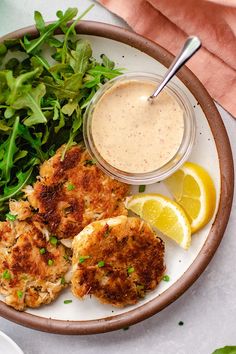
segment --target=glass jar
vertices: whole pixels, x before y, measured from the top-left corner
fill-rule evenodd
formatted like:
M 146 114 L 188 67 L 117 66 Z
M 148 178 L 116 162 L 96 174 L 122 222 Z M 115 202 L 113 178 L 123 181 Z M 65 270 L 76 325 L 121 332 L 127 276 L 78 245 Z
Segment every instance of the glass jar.
M 188 99 L 182 90 L 175 84 L 171 82 L 166 86 L 164 90 L 177 101 L 183 112 L 183 117 L 184 125 L 182 141 L 175 155 L 171 157 L 169 161 L 157 169 L 150 172 L 140 173 L 132 173 L 121 170 L 113 166 L 104 159 L 99 152 L 94 142 L 92 131 L 92 125 L 94 109 L 99 101 L 111 88 L 120 83 L 134 80 L 154 83 L 157 87 L 162 79 L 160 76 L 151 73 L 133 72 L 131 73 L 123 74 L 109 81 L 100 88 L 95 94 L 87 107 L 84 117 L 84 132 L 83 130 L 85 144 L 92 158 L 96 161 L 98 166 L 107 174 L 112 177 L 127 184 L 140 185 L 145 185 L 154 183 L 163 180 L 175 172 L 187 159 L 192 149 L 195 137 L 196 124 L 195 117 L 192 107 Z

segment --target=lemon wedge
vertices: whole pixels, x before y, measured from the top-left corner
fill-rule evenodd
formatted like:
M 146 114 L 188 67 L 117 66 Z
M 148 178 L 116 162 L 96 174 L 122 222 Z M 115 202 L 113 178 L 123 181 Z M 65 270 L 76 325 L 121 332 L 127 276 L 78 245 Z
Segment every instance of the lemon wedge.
M 185 211 L 190 221 L 192 233 L 197 231 L 209 222 L 214 212 L 216 203 L 216 193 L 213 181 L 205 169 L 195 163 L 187 162 L 176 172 L 164 181 L 177 203 L 180 204 Z
M 164 234 L 176 242 L 185 249 L 188 249 L 191 243 L 191 229 L 190 224 L 188 218 L 182 208 L 176 203 L 170 199 L 164 196 L 157 194 L 145 194 L 141 193 L 143 194 L 138 194 L 131 197 L 126 200 L 126 208 L 132 211 L 148 222 L 159 230 Z

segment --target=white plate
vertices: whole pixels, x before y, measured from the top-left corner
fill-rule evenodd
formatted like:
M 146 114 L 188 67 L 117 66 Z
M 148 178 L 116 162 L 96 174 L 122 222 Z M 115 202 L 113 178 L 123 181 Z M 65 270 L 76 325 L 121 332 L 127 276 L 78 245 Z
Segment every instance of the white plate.
M 195 112 L 197 124 L 196 138 L 192 152 L 188 160 L 198 163 L 206 169 L 212 177 L 215 184 L 217 197 L 215 214 L 210 222 L 200 231 L 193 235 L 191 248 L 186 252 L 171 241 L 164 239 L 166 247 L 166 273 L 171 277 L 169 282 L 162 281 L 159 286 L 136 305 L 123 308 L 118 308 L 101 304 L 94 298 L 87 297 L 83 302 L 74 297 L 68 288 L 52 304 L 35 309 L 28 309 L 26 313 L 18 314 L 13 310 L 5 307 L 0 311 L 2 315 L 19 323 L 42 330 L 60 333 L 90 333 L 107 331 L 134 323 L 151 315 L 173 301 L 197 279 L 212 257 L 221 239 L 228 220 L 232 199 L 233 181 L 232 177 L 233 171 L 231 153 L 225 130 L 210 98 L 196 78 L 190 77 L 196 81 L 196 90 L 202 91 L 201 95 L 206 96 L 204 109 L 209 113 L 211 109 L 218 125 L 219 137 L 225 145 L 227 159 L 222 162 L 222 147 L 216 145 L 210 126 L 203 110 L 189 89 L 177 78 L 172 79 L 185 92 Z M 141 71 L 152 72 L 160 75 L 165 74 L 166 68 L 154 58 L 135 48 L 135 43 L 141 41 L 145 52 L 155 51 L 156 46 L 136 35 L 109 25 L 88 24 L 82 24 L 83 33 L 96 33 L 94 29 L 98 25 L 98 36 L 90 35 L 79 35 L 89 40 L 93 49 L 93 55 L 98 59 L 103 52 L 111 59 L 115 61 L 116 65 L 129 71 Z M 226 213 L 223 221 L 217 230 L 212 227 L 219 204 L 221 193 L 221 187 L 225 192 L 221 206 L 218 212 L 223 213 L 223 207 Z M 146 187 L 146 192 L 156 192 L 169 195 L 162 182 Z M 130 35 L 132 46 L 111 38 L 118 38 L 117 33 L 123 33 L 123 39 Z M 221 186 L 222 177 L 221 170 L 229 177 L 231 185 L 226 189 L 225 183 Z M 215 244 L 211 237 L 210 248 L 203 247 L 210 234 L 215 233 L 216 237 Z M 103 26 L 107 28 L 105 36 L 111 37 L 103 38 Z M 69 304 L 63 304 L 66 299 L 74 300 Z M 132 187 L 133 194 L 137 192 L 138 187 Z M 160 298 L 158 306 L 152 304 Z M 64 320 L 69 322 L 54 321 L 50 320 Z M 219 153 L 221 160 L 221 168 L 219 162 Z M 164 52 L 163 57 L 170 55 Z M 197 265 L 195 261 L 201 258 Z M 187 272 L 191 266 L 192 272 Z M 159 296 L 164 293 L 169 295 Z M 26 314 L 39 316 L 30 316 Z
M 24 354 L 22 350 L 19 347 L 13 340 L 4 333 L 1 330 L 0 333 L 0 353 L 3 354 Z

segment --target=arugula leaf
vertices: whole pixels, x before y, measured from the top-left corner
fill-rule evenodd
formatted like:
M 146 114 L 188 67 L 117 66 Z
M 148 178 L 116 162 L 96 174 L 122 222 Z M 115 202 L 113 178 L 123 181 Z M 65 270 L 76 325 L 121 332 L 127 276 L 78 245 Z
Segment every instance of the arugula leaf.
M 9 125 L 4 124 L 3 120 L 0 120 L 0 131 L 6 131 L 4 132 L 11 130 L 11 127 L 7 126 Z
M 57 48 L 61 48 L 63 46 L 63 42 L 62 42 L 56 38 L 52 37 L 53 38 L 49 38 L 47 42 L 50 46 L 51 47 Z
M 35 15 L 35 19 L 37 27 L 39 31 L 40 35 L 39 37 L 30 41 L 25 36 L 24 38 L 24 42 L 23 40 L 24 47 L 27 53 L 35 53 L 43 43 L 52 36 L 55 30 L 60 27 L 67 24 L 67 22 L 73 19 L 77 14 L 78 10 L 75 8 L 68 8 L 62 16 L 54 23 L 50 24 L 45 27 L 45 22 L 43 26 L 43 24 L 42 17 L 40 13 L 36 11 Z
M 45 76 L 43 81 L 47 89 L 47 93 L 51 95 L 55 95 L 58 99 L 72 99 L 76 98 L 79 93 L 79 89 L 82 88 L 82 75 L 79 73 L 71 75 L 68 79 L 66 79 L 60 84 L 56 84 L 53 79 L 47 76 Z
M 64 63 L 66 59 L 67 49 L 67 44 L 70 33 L 73 32 L 76 25 L 94 6 L 94 4 L 92 4 L 74 21 L 66 32 L 64 41 L 61 55 L 62 59 L 62 63 Z
M 78 130 L 81 128 L 82 124 L 82 120 L 81 109 L 78 107 L 76 111 L 73 115 L 73 122 L 71 130 L 69 139 L 62 153 L 61 160 L 62 161 L 64 160 L 66 153 L 70 147 L 74 144 L 74 140 L 78 133 Z
M 30 108 L 32 112 L 28 118 L 24 120 L 24 125 L 29 126 L 35 125 L 41 123 L 47 123 L 47 120 L 44 114 L 41 109 L 41 98 L 45 95 L 46 91 L 45 85 L 41 82 L 37 87 L 33 89 L 29 92 L 24 93 L 16 100 L 12 106 L 12 108 L 16 109 L 18 110 L 23 108 L 28 107 Z
M 15 110 L 11 107 L 7 107 L 4 113 L 4 117 L 7 119 L 12 118 L 15 114 Z
M 54 131 L 56 134 L 60 131 L 59 130 L 65 126 L 65 122 L 64 113 L 63 115 L 62 111 L 60 111 L 60 116 L 59 123 L 58 125 L 54 127 Z
M 18 172 L 16 176 L 18 181 L 15 185 L 9 186 L 5 186 L 3 195 L 0 195 L 0 203 L 4 202 L 6 200 L 16 196 L 20 191 L 21 193 L 22 188 L 26 185 L 30 178 L 33 171 L 33 166 L 32 166 L 25 172 L 21 172 L 23 171 Z
M 29 73 L 25 73 L 20 75 L 16 78 L 13 77 L 13 73 L 10 71 L 5 71 L 5 77 L 8 85 L 11 91 L 6 102 L 6 103 L 10 105 L 14 103 L 18 96 L 19 96 L 24 92 L 28 92 L 31 88 L 31 86 L 28 81 L 34 77 L 38 74 L 39 74 L 40 70 L 41 69 L 37 68 Z
M 86 40 L 81 39 L 77 42 L 75 51 L 73 50 L 70 52 L 69 61 L 70 66 L 72 67 L 75 73 L 80 73 L 84 74 L 86 71 L 89 65 L 89 60 L 92 55 L 92 51 L 90 43 Z
M 236 354 L 236 346 L 224 346 L 226 347 L 220 348 L 218 349 L 213 352 L 212 354 Z
M 7 52 L 7 48 L 5 44 L 4 43 L 0 43 L 0 56 L 5 56 L 5 55 Z
M 37 153 L 37 155 L 41 161 L 42 163 L 47 157 L 47 155 L 43 152 L 41 148 L 42 142 L 39 136 L 32 136 L 29 130 L 29 128 L 21 124 L 20 123 L 19 129 L 19 133 L 23 139 L 29 142 L 31 146 Z
M 1 180 L 3 180 L 7 182 L 9 182 L 10 178 L 10 171 L 13 166 L 14 156 L 18 149 L 16 145 L 16 139 L 19 133 L 19 117 L 20 116 L 16 117 L 14 125 L 11 133 L 6 141 L 2 146 L 1 148 L 3 148 L 5 152 L 2 160 L 0 163 L 0 170 L 2 171 Z
M 39 11 L 35 11 L 34 16 L 35 21 L 35 25 L 38 30 L 40 33 L 44 33 L 45 31 L 45 22 L 40 12 Z
M 112 79 L 119 75 L 121 75 L 121 69 L 111 69 L 107 67 L 104 67 L 100 65 L 97 65 L 93 68 L 88 70 L 87 72 L 95 77 L 99 77 L 103 76 L 103 77 L 108 79 Z
M 2 103 L 6 103 L 6 101 L 9 95 L 10 91 L 9 87 L 7 83 L 6 75 L 6 71 L 0 71 L 0 104 Z
M 14 164 L 19 160 L 27 156 L 28 155 L 28 151 L 26 150 L 23 150 L 19 151 L 16 155 L 14 159 Z
M 89 103 L 96 92 L 96 91 L 93 86 L 89 94 L 86 98 L 81 105 L 81 109 L 85 109 Z
M 78 105 L 78 104 L 77 100 L 69 100 L 69 102 L 62 107 L 62 112 L 67 115 L 70 116 L 71 116 L 76 109 Z
M 102 54 L 101 57 L 103 66 L 105 66 L 107 68 L 112 70 L 113 68 L 114 70 L 115 64 L 115 63 L 108 58 L 105 54 Z
M 10 49 L 12 51 L 23 51 L 23 49 L 21 45 L 20 39 L 7 39 L 5 40 L 4 41 L 4 45 L 8 48 L 6 49 Z

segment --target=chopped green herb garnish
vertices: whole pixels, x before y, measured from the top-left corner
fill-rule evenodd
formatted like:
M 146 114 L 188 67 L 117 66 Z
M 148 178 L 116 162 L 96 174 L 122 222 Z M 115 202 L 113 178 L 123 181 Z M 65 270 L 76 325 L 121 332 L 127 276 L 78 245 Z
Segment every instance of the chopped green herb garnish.
M 123 329 L 124 331 L 129 330 L 129 326 L 125 327 Z
M 74 190 L 75 188 L 76 187 L 72 184 L 68 184 L 67 186 L 67 190 L 70 191 Z
M 83 256 L 79 257 L 79 262 L 80 264 L 84 262 L 86 260 L 90 258 L 90 256 Z
M 44 248 L 40 248 L 40 250 L 39 251 L 41 255 L 46 253 L 46 249 Z
M 49 240 L 52 245 L 56 246 L 58 242 L 58 240 L 56 236 L 51 236 Z
M 15 221 L 17 219 L 17 215 L 13 215 L 9 213 L 6 214 L 6 219 L 10 221 Z
M 106 266 L 105 265 L 105 262 L 103 261 L 99 261 L 97 264 L 99 268 L 102 267 Z
M 96 163 L 96 161 L 94 160 L 85 160 L 84 163 L 85 166 L 89 166 L 97 164 Z
M 68 304 L 72 303 L 72 300 L 64 300 L 64 304 Z
M 20 300 L 23 296 L 23 292 L 19 290 L 17 290 L 17 295 Z
M 51 266 L 54 264 L 54 261 L 51 259 L 48 260 L 48 265 Z
M 63 257 L 67 262 L 69 259 L 68 255 L 64 255 Z
M 163 281 L 168 282 L 170 281 L 170 279 L 169 275 L 164 275 L 162 278 Z
M 135 267 L 129 267 L 127 270 L 128 274 L 129 274 L 133 273 L 135 269 L 133 268 Z
M 64 285 L 65 285 L 66 282 L 64 277 L 61 277 L 61 284 Z
M 2 275 L 3 278 L 7 280 L 10 280 L 11 279 L 11 275 L 9 271 L 7 270 L 5 270 Z
M 139 193 L 141 193 L 145 191 L 146 187 L 145 185 L 140 185 L 139 188 Z
M 183 321 L 179 321 L 178 325 L 181 326 L 185 325 L 184 324 L 184 322 Z

